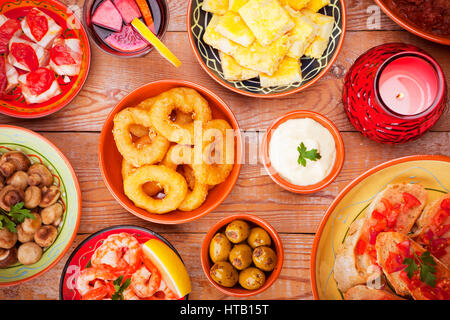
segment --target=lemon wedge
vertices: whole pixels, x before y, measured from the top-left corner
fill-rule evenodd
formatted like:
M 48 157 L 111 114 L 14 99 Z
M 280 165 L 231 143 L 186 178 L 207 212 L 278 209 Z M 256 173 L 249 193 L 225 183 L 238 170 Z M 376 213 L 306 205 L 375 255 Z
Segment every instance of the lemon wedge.
M 171 248 L 161 241 L 156 239 L 151 239 L 142 245 L 142 251 L 158 269 L 160 271 L 162 279 L 171 291 L 176 294 L 179 299 L 191 292 L 191 283 L 189 275 L 181 259 Z
M 175 66 L 178 67 L 181 65 L 181 61 L 161 42 L 139 18 L 135 18 L 131 23 L 136 30 L 148 41 L 154 46 L 160 54 Z

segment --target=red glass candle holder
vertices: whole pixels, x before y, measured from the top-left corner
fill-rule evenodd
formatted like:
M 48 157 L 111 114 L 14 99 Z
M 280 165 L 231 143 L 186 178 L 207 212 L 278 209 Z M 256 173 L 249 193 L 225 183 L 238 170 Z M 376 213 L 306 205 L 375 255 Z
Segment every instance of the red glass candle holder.
M 416 46 L 400 43 L 389 43 L 372 48 L 359 57 L 355 62 L 346 75 L 343 91 L 343 100 L 344 108 L 352 124 L 365 136 L 375 141 L 392 144 L 403 143 L 419 137 L 432 127 L 443 113 L 446 104 L 447 94 L 446 80 L 441 67 L 429 54 Z M 416 114 L 400 114 L 385 104 L 380 94 L 380 76 L 385 68 L 392 62 L 403 57 L 417 57 L 427 62 L 435 70 L 437 88 L 435 97 L 430 105 L 422 111 Z M 409 67 L 414 68 L 414 64 Z

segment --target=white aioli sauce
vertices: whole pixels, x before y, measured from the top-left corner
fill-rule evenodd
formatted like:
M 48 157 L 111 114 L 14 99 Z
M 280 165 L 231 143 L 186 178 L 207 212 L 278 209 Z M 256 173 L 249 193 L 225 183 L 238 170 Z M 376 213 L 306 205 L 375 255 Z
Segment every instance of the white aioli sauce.
M 269 146 L 269 155 L 272 167 L 281 177 L 293 184 L 301 186 L 305 186 L 315 184 L 327 177 L 334 165 L 336 156 L 336 148 L 334 139 L 331 133 L 323 126 L 315 120 L 308 118 L 302 118 L 298 119 L 292 119 L 285 122 L 278 126 L 272 134 Z M 306 168 L 298 163 L 299 153 L 297 149 L 303 141 L 307 150 L 316 149 L 321 156 L 320 160 L 312 161 L 306 158 Z

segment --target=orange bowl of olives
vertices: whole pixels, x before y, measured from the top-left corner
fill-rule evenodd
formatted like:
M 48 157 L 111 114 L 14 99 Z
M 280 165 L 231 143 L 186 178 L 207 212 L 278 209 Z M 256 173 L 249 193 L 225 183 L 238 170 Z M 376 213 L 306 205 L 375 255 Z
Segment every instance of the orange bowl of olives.
M 237 297 L 247 297 L 260 294 L 272 285 L 278 277 L 281 271 L 283 262 L 283 250 L 281 241 L 278 234 L 273 227 L 261 218 L 248 214 L 236 214 L 223 219 L 214 225 L 207 234 L 203 242 L 201 256 L 202 267 L 206 276 L 213 286 L 225 294 Z

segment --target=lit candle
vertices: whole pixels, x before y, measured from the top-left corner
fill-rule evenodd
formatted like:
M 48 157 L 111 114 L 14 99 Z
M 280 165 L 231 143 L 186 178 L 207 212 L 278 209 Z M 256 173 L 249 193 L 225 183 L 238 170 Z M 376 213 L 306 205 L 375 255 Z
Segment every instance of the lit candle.
M 439 81 L 437 73 L 433 66 L 427 61 L 419 56 L 405 56 L 395 59 L 385 66 L 379 78 L 379 93 L 381 99 L 387 108 L 400 115 L 416 115 L 428 109 L 433 103 L 436 100 L 439 88 Z

